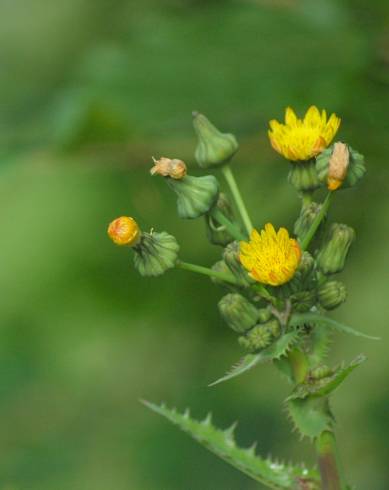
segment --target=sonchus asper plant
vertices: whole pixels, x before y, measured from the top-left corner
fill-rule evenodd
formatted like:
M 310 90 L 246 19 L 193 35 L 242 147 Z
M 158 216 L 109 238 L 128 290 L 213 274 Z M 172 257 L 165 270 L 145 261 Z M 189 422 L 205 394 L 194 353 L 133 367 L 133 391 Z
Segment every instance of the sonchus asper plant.
M 332 222 L 328 212 L 333 196 L 341 198 L 342 191 L 355 186 L 365 173 L 364 157 L 342 141 L 333 143 L 340 125 L 340 119 L 334 113 L 328 118 L 325 112 L 312 105 L 301 120 L 290 107 L 286 109 L 285 122 L 270 121 L 269 137 L 272 147 L 290 163 L 289 180 L 301 199 L 301 211 L 295 222 L 293 235 L 284 226 L 277 230 L 266 218 L 261 216 L 262 226 L 254 229 L 229 162 L 238 150 L 237 139 L 231 134 L 221 133 L 203 114 L 193 113 L 193 121 L 198 140 L 195 157 L 200 167 L 206 171 L 215 170 L 215 175 L 190 176 L 183 160 L 163 157 L 155 161 L 150 174 L 160 176 L 176 194 L 178 217 L 185 219 L 205 219 L 207 237 L 211 243 L 222 247 L 221 259 L 211 267 L 184 262 L 176 239 L 166 232 L 142 231 L 132 217 L 119 217 L 108 226 L 108 234 L 115 244 L 132 248 L 135 267 L 142 276 L 158 276 L 173 268 L 182 269 L 207 276 L 226 291 L 217 306 L 225 322 L 237 335 L 237 341 L 245 352 L 241 360 L 211 386 L 241 375 L 261 363 L 270 362 L 291 382 L 291 392 L 285 401 L 286 410 L 295 429 L 314 443 L 318 458 L 318 469 L 308 469 L 303 465 L 282 464 L 256 454 L 255 447 L 239 448 L 234 439 L 234 427 L 224 430 L 216 429 L 208 415 L 202 422 L 194 420 L 188 412 L 182 413 L 146 402 L 146 406 L 167 418 L 217 455 L 266 487 L 273 489 L 318 490 L 350 490 L 340 465 L 335 436 L 335 421 L 330 405 L 331 394 L 364 359 L 361 354 L 349 363 L 332 366 L 325 364 L 333 332 L 369 337 L 328 317 L 327 312 L 335 309 L 345 301 L 347 296 L 346 286 L 338 278 L 346 263 L 350 248 L 355 238 L 355 231 L 346 224 Z M 219 172 L 224 176 L 229 193 L 220 193 Z M 327 195 L 321 203 L 316 200 L 316 191 L 327 189 Z

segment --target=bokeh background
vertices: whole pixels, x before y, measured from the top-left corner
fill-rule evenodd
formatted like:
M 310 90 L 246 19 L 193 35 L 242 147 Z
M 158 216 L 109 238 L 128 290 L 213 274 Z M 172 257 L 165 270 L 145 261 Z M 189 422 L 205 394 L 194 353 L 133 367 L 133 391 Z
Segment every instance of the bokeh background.
M 204 222 L 180 222 L 175 213 L 175 199 L 161 180 L 148 175 L 152 155 L 184 158 L 196 175 L 191 110 L 204 111 L 221 129 L 236 133 L 242 147 L 233 164 L 251 213 L 258 227 L 267 221 L 291 227 L 299 210 L 298 198 L 286 182 L 287 164 L 271 150 L 266 136 L 267 120 L 281 117 L 288 103 L 301 112 L 313 103 L 342 115 L 340 137 L 367 156 L 368 174 L 359 188 L 339 194 L 330 214 L 356 228 L 358 237 L 343 277 L 349 289 L 349 301 L 336 312 L 337 318 L 368 333 L 382 336 L 382 343 L 336 335 L 331 360 L 335 363 L 364 352 L 370 360 L 335 394 L 333 404 L 338 419 L 340 447 L 349 478 L 359 489 L 382 490 L 389 488 L 388 352 L 387 331 L 389 282 L 388 251 L 389 227 L 389 4 L 379 0 L 66 0 L 2 0 L 0 22 L 0 160 L 1 238 L 0 245 L 0 489 L 5 490 L 250 490 L 259 487 L 140 405 L 139 397 L 184 408 L 189 405 L 197 418 L 211 410 L 220 427 L 239 419 L 238 440 L 245 445 L 257 438 L 261 451 L 296 461 L 314 462 L 309 441 L 297 442 L 281 406 L 289 389 L 271 366 L 263 366 L 240 378 L 211 389 L 206 387 L 242 355 L 234 335 L 222 323 L 215 305 L 223 292 L 206 279 L 175 270 L 156 280 L 140 278 L 133 269 L 129 251 L 115 248 L 106 237 L 106 224 L 119 214 L 135 215 L 144 228 L 166 229 L 179 239 L 183 259 L 208 266 L 220 258 L 220 249 L 206 244 Z

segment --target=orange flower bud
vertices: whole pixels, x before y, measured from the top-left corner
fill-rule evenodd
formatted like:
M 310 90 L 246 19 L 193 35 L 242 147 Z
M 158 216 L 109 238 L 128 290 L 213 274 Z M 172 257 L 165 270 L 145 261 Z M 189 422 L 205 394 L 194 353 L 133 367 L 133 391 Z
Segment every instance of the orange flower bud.
M 150 171 L 151 175 L 159 175 L 172 178 L 178 180 L 182 179 L 186 175 L 187 171 L 185 163 L 181 160 L 177 159 L 173 159 L 162 157 L 158 161 L 153 157 L 154 165 Z
M 133 247 L 139 243 L 141 233 L 138 225 L 134 219 L 130 217 L 123 216 L 116 219 L 109 224 L 107 232 L 109 237 L 115 244 L 120 246 L 127 245 Z

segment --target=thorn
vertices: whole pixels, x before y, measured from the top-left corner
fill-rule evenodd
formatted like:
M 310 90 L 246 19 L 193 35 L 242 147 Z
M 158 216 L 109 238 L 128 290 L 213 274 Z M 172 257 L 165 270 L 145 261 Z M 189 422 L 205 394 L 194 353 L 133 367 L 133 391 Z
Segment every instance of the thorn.
M 256 456 L 257 441 L 254 441 L 251 446 L 250 446 L 246 449 L 246 453 L 250 455 L 251 456 Z
M 234 432 L 237 426 L 238 422 L 236 420 L 232 425 L 223 431 L 225 435 L 226 440 L 231 442 L 235 442 L 234 437 Z
M 186 408 L 182 416 L 183 416 L 184 419 L 190 419 L 190 409 L 188 408 Z
M 212 425 L 212 413 L 210 412 L 209 411 L 205 418 L 201 423 L 201 424 L 205 426 L 209 426 Z

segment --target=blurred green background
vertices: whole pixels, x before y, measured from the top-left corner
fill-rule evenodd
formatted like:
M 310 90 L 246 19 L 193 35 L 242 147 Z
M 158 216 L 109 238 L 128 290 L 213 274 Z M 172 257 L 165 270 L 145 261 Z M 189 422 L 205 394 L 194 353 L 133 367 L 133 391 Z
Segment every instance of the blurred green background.
M 270 149 L 266 133 L 268 119 L 281 118 L 288 103 L 301 112 L 312 103 L 338 113 L 343 121 L 339 137 L 367 156 L 368 174 L 358 189 L 339 194 L 330 214 L 356 228 L 358 237 L 343 277 L 349 289 L 349 300 L 336 314 L 336 318 L 383 339 L 381 343 L 338 335 L 334 338 L 332 363 L 363 353 L 370 359 L 335 395 L 333 406 L 338 419 L 340 447 L 349 478 L 359 489 L 380 490 L 389 489 L 388 456 L 389 452 L 387 323 L 389 286 L 388 248 L 389 230 L 389 6 L 386 1 L 340 0 L 66 0 L 3 0 L 0 21 L 0 125 L 1 272 L 0 403 L 0 489 L 5 490 L 251 490 L 259 486 L 218 459 L 139 404 L 140 397 L 184 408 L 189 405 L 197 418 L 212 410 L 217 423 L 224 427 L 239 418 L 238 440 L 245 445 L 258 438 L 260 451 L 298 461 L 314 462 L 309 441 L 298 442 L 281 407 L 289 388 L 270 365 L 261 367 L 238 379 L 211 389 L 206 387 L 242 355 L 234 335 L 222 323 L 215 305 L 223 292 L 206 279 L 175 270 L 156 280 L 140 278 L 133 269 L 129 251 L 115 248 L 106 237 L 107 222 L 121 214 L 135 215 L 144 228 L 166 229 L 180 240 L 183 259 L 208 266 L 219 259 L 220 249 L 206 244 L 203 221 L 180 222 L 175 214 L 175 200 L 162 181 L 148 175 L 152 155 L 182 157 L 198 174 L 193 157 L 195 143 L 190 114 L 194 108 L 207 114 L 221 129 L 236 133 L 242 147 L 233 164 L 256 225 L 269 221 L 291 227 L 299 209 L 298 199 L 286 181 L 287 163 Z

